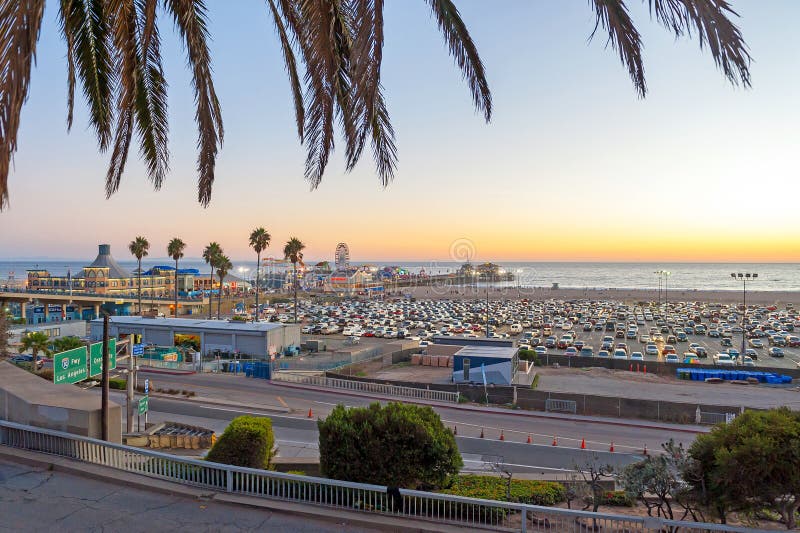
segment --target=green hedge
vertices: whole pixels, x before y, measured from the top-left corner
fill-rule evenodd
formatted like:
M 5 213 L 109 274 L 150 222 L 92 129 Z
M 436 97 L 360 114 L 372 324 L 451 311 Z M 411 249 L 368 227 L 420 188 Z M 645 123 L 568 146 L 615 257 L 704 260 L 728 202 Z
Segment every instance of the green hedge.
M 533 363 L 534 366 L 541 366 L 538 356 L 535 351 L 531 350 L 526 350 L 524 349 L 519 351 L 518 355 L 521 360 L 525 360 Z
M 232 420 L 222 435 L 207 454 L 206 459 L 209 461 L 239 466 L 262 469 L 271 469 L 271 460 L 273 456 L 274 436 L 270 418 L 249 416 L 241 416 Z
M 491 476 L 467 475 L 459 475 L 454 478 L 452 484 L 446 489 L 438 491 L 442 493 L 460 496 L 501 501 L 508 501 L 506 495 L 507 479 Z M 566 500 L 566 491 L 563 485 L 555 482 L 532 480 L 518 480 L 512 479 L 511 484 L 511 502 L 548 506 L 554 506 Z

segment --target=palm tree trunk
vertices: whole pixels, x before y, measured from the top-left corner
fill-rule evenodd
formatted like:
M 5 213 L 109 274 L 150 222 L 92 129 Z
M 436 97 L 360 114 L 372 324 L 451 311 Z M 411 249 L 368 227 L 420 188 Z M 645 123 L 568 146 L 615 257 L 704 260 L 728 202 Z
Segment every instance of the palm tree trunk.
M 259 278 L 260 256 L 260 251 L 257 254 L 256 276 L 255 295 L 255 317 L 254 321 L 258 321 L 260 315 L 259 304 Z
M 139 316 L 142 316 L 142 296 L 141 273 L 141 258 L 138 258 L 138 312 Z
M 218 308 L 217 319 L 221 319 L 221 302 L 222 298 L 223 282 L 223 278 L 220 277 L 220 285 L 218 299 Z
M 176 265 L 174 281 L 174 298 L 175 302 L 174 313 L 176 319 L 178 315 L 178 289 L 177 285 L 178 281 L 178 260 L 176 260 Z
M 209 301 L 208 319 L 210 320 L 211 318 L 212 313 L 213 291 L 213 266 L 211 267 L 210 278 Z
M 293 263 L 293 268 L 294 276 L 293 274 L 294 296 L 294 323 L 297 324 L 297 306 L 298 298 L 297 294 L 298 286 L 298 282 L 296 274 L 296 263 Z

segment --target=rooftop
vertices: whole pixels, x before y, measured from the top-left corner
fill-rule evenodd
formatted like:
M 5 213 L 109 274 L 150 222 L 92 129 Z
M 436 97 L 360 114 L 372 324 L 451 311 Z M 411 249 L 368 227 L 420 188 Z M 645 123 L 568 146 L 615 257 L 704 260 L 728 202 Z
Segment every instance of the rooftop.
M 474 346 L 465 346 L 454 354 L 458 356 L 488 358 L 509 359 L 513 358 L 518 349 L 511 347 Z
M 236 321 L 159 317 L 155 318 L 134 316 L 111 316 L 108 321 L 114 325 L 121 326 L 181 328 L 195 330 L 220 330 L 244 332 L 267 332 L 284 327 L 287 324 L 264 322 L 242 322 Z M 92 323 L 102 323 L 102 319 L 94 319 Z

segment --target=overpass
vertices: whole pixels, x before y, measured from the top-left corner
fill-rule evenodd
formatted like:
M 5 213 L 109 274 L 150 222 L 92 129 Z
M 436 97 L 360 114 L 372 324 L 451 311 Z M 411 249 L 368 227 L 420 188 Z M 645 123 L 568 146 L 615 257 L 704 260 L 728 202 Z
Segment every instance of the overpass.
M 61 291 L 41 291 L 25 289 L 7 288 L 0 288 L 0 307 L 5 307 L 11 302 L 19 303 L 21 308 L 21 317 L 27 319 L 26 312 L 26 304 L 37 302 L 43 304 L 44 322 L 48 321 L 48 317 L 53 311 L 52 306 L 60 306 L 59 316 L 66 316 L 67 306 L 73 307 L 75 312 L 80 314 L 82 318 L 87 319 L 100 318 L 100 308 L 105 304 L 122 305 L 138 305 L 139 298 L 135 295 L 122 295 Z M 174 304 L 174 298 L 163 298 L 143 296 L 141 300 L 143 311 L 154 310 L 160 313 L 171 314 L 170 306 Z M 204 297 L 200 299 L 178 299 L 179 315 L 199 314 L 204 306 L 208 305 L 208 298 Z

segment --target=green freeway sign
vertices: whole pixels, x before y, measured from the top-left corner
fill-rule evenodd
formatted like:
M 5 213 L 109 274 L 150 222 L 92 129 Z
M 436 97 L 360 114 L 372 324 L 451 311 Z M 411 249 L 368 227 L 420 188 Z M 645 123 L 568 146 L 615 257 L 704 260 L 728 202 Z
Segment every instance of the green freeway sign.
M 102 359 L 103 355 L 102 350 L 102 341 L 91 345 L 89 350 L 90 364 L 89 376 L 95 376 L 102 373 Z M 116 368 L 116 338 L 110 338 L 108 343 L 109 349 L 109 370 Z
M 138 404 L 138 414 L 141 415 L 145 414 L 149 409 L 149 397 L 147 396 L 143 396 L 145 397 L 140 398 Z
M 86 346 L 53 355 L 54 381 L 55 384 L 73 384 L 83 380 L 87 379 L 87 351 Z

